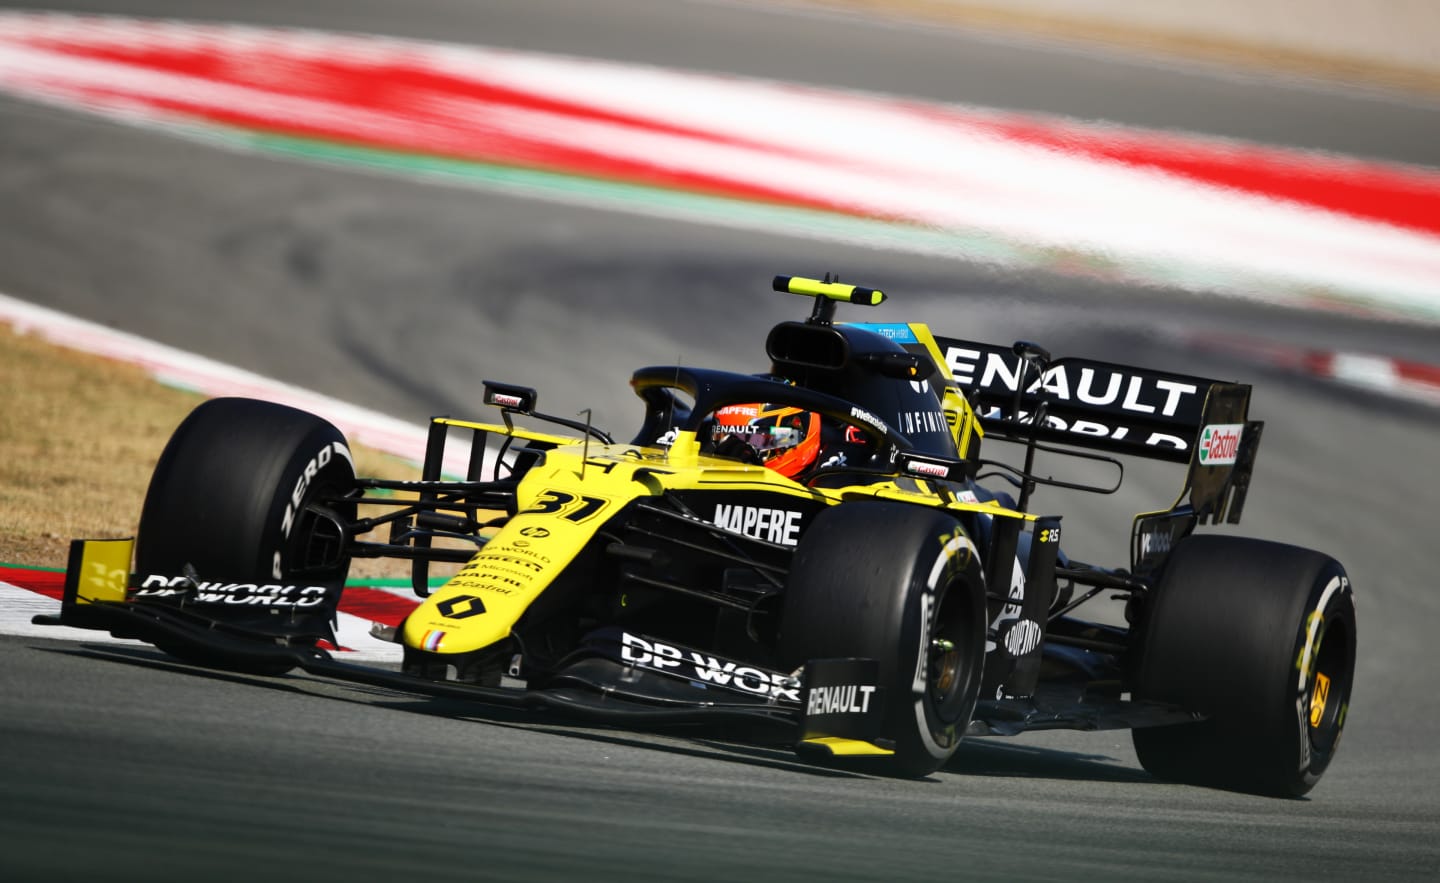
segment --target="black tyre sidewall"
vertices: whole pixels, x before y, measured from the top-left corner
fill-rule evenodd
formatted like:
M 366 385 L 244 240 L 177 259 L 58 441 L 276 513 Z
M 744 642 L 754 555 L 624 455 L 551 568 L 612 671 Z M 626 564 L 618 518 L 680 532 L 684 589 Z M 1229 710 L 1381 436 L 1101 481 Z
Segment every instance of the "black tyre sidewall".
M 1177 546 L 1141 624 L 1143 635 L 1135 679 L 1135 697 L 1175 703 L 1210 718 L 1195 724 L 1135 730 L 1134 742 L 1143 767 L 1162 778 L 1278 796 L 1302 796 L 1316 784 L 1338 749 L 1354 679 L 1356 632 L 1353 592 L 1342 565 L 1320 552 L 1282 544 L 1230 536 L 1196 536 Z M 1332 686 L 1321 728 L 1312 732 L 1308 714 L 1315 685 L 1317 650 L 1326 657 Z
M 354 464 L 344 437 L 333 425 L 307 412 L 267 402 L 227 397 L 202 403 L 176 430 L 158 462 L 143 507 L 137 546 L 137 568 L 143 573 L 177 574 L 189 563 L 203 579 L 280 580 L 303 579 L 322 586 L 344 584 L 346 564 L 320 574 L 305 569 L 306 506 L 321 494 L 343 494 L 355 486 Z
M 879 661 L 880 682 L 886 691 L 885 729 L 896 745 L 891 769 L 901 775 L 920 776 L 937 770 L 953 754 L 969 722 L 978 694 L 983 664 L 985 616 L 983 581 L 976 548 L 954 518 L 932 509 L 897 503 L 852 503 L 824 511 L 803 538 L 795 556 L 782 610 L 780 647 L 784 664 L 797 667 L 812 658 L 869 657 Z M 942 616 L 946 618 L 961 655 L 960 674 L 942 712 L 928 697 L 924 668 Z

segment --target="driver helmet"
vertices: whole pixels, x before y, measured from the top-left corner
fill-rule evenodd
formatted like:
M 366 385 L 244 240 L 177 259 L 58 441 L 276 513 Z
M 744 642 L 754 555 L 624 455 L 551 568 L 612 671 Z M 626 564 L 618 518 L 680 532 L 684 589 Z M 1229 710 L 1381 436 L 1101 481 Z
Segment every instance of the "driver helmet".
M 790 406 L 755 403 L 730 405 L 719 409 L 714 413 L 713 440 L 717 449 L 742 443 L 753 450 L 756 461 L 790 478 L 794 478 L 812 466 L 820 455 L 822 422 L 819 414 Z

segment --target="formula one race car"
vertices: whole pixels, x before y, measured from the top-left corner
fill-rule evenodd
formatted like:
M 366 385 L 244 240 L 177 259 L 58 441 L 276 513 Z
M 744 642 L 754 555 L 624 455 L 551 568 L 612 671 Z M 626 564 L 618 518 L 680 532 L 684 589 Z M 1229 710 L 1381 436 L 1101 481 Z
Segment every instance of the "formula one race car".
M 1195 533 L 1204 524 L 1239 521 L 1263 425 L 1248 418 L 1249 386 L 1049 354 L 1033 343 L 1000 346 L 934 336 L 923 324 L 835 324 L 836 303 L 878 304 L 881 291 L 826 281 L 777 276 L 775 290 L 815 298 L 809 320 L 777 324 L 766 339 L 771 371 L 756 376 L 678 366 L 641 368 L 630 381 L 645 411 L 635 440 L 624 444 L 584 422 L 541 414 L 534 389 L 487 381 L 483 400 L 500 411 L 500 424 L 435 417 L 419 481 L 358 479 L 343 435 L 320 417 L 268 402 L 223 398 L 203 403 L 179 426 L 156 467 L 135 540 L 75 541 L 60 616 L 39 619 L 142 639 L 183 660 L 266 675 L 300 669 L 318 675 L 632 726 L 711 724 L 723 735 L 794 745 L 801 754 L 921 777 L 943 766 L 964 735 L 1010 735 L 1041 728 L 1132 728 L 1139 761 L 1156 777 L 1268 794 L 1302 795 L 1315 784 L 1337 751 L 1352 689 L 1357 637 L 1352 590 L 1342 565 L 1320 552 L 1253 539 Z M 1170 461 L 1188 470 L 1176 504 L 1134 518 L 1128 566 L 1105 569 L 1069 559 L 1060 549 L 1061 517 L 1031 511 L 1031 495 L 1041 484 L 1112 493 L 1124 471 L 1114 453 Z M 408 558 L 420 604 L 390 637 L 404 647 L 401 671 L 341 663 L 324 650 L 352 558 Z M 1037 475 L 1035 454 L 1079 456 L 1116 470 L 1114 484 L 1092 485 Z M 1103 594 L 1123 601 L 1125 627 L 1078 620 L 1075 609 Z M 1004 439 L 1023 462 L 1008 466 L 981 455 Z M 432 592 L 431 570 L 439 561 L 459 569 Z M 516 418 L 559 426 L 558 434 L 516 425 Z M 987 477 L 1009 482 L 1006 493 L 985 488 Z

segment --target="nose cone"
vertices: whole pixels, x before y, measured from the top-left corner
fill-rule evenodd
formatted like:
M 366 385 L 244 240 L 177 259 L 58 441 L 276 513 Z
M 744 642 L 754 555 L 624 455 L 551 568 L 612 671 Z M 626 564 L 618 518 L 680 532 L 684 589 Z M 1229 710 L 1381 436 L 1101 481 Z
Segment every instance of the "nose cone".
M 436 653 L 457 654 L 479 650 L 508 637 L 513 618 L 488 609 L 484 593 L 451 582 L 430 597 L 406 619 L 401 639 L 405 646 Z

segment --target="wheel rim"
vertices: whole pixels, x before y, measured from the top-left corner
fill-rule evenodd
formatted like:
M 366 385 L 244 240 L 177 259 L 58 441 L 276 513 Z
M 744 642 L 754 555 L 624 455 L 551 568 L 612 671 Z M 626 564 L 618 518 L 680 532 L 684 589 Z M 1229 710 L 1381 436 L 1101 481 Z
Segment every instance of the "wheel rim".
M 309 509 L 311 500 L 342 496 L 346 490 L 333 484 L 317 486 L 313 497 L 307 498 L 286 547 L 284 558 L 285 568 L 290 574 L 316 579 L 322 579 L 345 575 L 348 570 L 348 560 L 344 553 L 346 537 L 327 519 Z M 356 515 L 354 504 L 341 504 L 334 509 L 344 519 L 353 520 Z
M 971 644 L 973 639 L 967 626 L 967 617 L 963 602 L 965 594 L 964 585 L 956 583 L 946 587 L 934 616 L 926 669 L 926 698 L 932 712 L 943 725 L 952 725 L 968 714 L 967 700 L 979 675 L 975 666 L 966 663 L 973 656 Z
M 1306 729 L 1312 748 L 1318 753 L 1327 754 L 1334 748 L 1345 721 L 1353 671 L 1350 656 L 1350 637 L 1345 623 L 1337 619 L 1330 622 L 1319 637 L 1312 674 L 1307 683 L 1304 710 L 1307 723 Z

